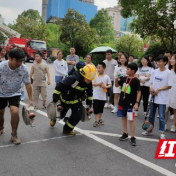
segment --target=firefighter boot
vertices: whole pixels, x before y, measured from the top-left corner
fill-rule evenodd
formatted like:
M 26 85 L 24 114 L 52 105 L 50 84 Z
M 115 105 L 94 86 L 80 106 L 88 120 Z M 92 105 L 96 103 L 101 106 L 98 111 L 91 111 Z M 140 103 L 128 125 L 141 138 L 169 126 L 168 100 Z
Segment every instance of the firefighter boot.
M 68 135 L 72 135 L 75 136 L 76 134 L 76 132 L 72 130 L 73 131 L 67 131 L 63 130 L 63 133 Z
M 53 127 L 55 126 L 56 122 L 56 120 L 51 120 L 50 122 L 50 126 Z

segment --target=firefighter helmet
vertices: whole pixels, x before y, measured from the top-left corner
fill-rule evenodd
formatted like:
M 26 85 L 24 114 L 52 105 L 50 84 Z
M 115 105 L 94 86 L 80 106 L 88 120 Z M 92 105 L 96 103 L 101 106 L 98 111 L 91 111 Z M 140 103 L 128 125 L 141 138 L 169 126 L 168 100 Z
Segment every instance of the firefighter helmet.
M 89 64 L 80 69 L 80 74 L 87 79 L 92 81 L 92 80 L 96 79 L 97 75 L 97 73 L 96 69 L 94 65 Z

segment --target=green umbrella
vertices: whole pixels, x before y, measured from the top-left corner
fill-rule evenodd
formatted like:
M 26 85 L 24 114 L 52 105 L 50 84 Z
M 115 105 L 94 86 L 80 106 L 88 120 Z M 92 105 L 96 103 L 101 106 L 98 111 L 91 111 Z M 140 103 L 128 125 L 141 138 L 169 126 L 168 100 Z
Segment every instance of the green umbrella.
M 104 53 L 108 50 L 110 50 L 108 49 L 112 50 L 113 53 L 117 53 L 118 52 L 114 49 L 110 47 L 106 46 L 100 46 L 102 47 L 98 47 L 94 49 L 90 52 L 90 54 L 94 54 L 98 53 L 96 54 L 100 53 Z

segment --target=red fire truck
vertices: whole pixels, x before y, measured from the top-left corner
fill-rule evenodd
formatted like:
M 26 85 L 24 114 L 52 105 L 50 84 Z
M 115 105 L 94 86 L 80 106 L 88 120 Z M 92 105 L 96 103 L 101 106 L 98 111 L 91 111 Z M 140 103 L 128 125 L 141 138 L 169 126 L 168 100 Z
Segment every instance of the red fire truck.
M 14 44 L 15 45 L 18 46 L 24 50 L 26 55 L 26 61 L 34 60 L 34 54 L 39 51 L 41 51 L 43 54 L 43 59 L 47 60 L 47 51 L 46 42 L 44 41 L 32 39 L 18 38 L 14 37 L 16 38 L 9 38 L 8 42 L 7 43 L 6 48 L 7 52 L 10 51 L 11 47 L 12 49 Z
M 43 54 L 43 59 L 47 60 L 47 51 L 46 42 L 44 41 L 34 39 L 24 38 L 20 38 L 20 33 L 17 32 L 9 28 L 9 27 L 2 24 L 0 24 L 0 31 L 7 39 L 3 45 L 2 46 L 6 48 L 7 52 L 9 52 L 13 47 L 15 45 L 23 49 L 26 55 L 26 56 L 25 60 L 27 61 L 34 60 L 34 54 L 39 51 L 41 51 Z M 6 35 L 7 33 L 8 35 L 8 36 Z

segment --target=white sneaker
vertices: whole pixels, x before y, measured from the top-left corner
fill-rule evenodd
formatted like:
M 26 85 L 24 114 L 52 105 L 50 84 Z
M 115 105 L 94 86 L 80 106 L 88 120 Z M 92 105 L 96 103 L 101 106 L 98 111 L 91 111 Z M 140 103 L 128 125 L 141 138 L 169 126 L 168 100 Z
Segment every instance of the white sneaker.
M 114 109 L 114 107 L 111 103 L 110 105 L 109 103 L 108 108 Z
M 168 130 L 167 125 L 166 123 L 165 125 L 165 131 L 167 131 Z
M 172 132 L 176 132 L 176 127 L 173 125 L 172 124 L 170 131 Z
M 157 115 L 157 118 L 159 118 L 159 115 Z
M 108 108 L 108 104 L 106 102 L 104 108 Z
M 170 119 L 174 119 L 174 115 L 172 115 L 171 114 Z
M 146 116 L 146 112 L 143 112 L 143 115 Z
M 141 133 L 143 134 L 141 135 L 148 136 L 152 135 L 152 132 L 149 132 L 145 131 Z
M 112 113 L 116 113 L 117 112 L 117 108 L 115 108 L 110 112 Z
M 138 111 L 135 111 L 135 117 L 139 116 L 138 115 Z
M 160 135 L 160 139 L 166 139 L 164 134 L 161 133 Z

